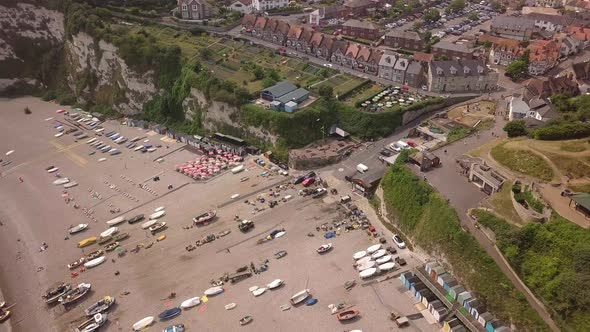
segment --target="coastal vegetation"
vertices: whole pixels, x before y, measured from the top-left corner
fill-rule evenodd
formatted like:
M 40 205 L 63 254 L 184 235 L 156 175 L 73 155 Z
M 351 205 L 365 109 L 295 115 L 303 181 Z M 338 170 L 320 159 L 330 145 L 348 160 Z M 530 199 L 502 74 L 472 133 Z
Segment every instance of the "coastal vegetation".
M 542 157 L 535 153 L 529 150 L 519 149 L 515 149 L 507 147 L 505 142 L 496 146 L 491 149 L 491 155 L 496 161 L 514 171 L 534 177 L 545 181 L 549 181 L 553 178 L 554 174 L 552 169 Z
M 397 222 L 398 226 L 414 243 L 432 254 L 443 257 L 452 267 L 453 274 L 464 284 L 477 293 L 486 304 L 489 311 L 502 320 L 513 323 L 519 330 L 536 331 L 547 330 L 546 326 L 536 312 L 530 307 L 522 294 L 516 290 L 496 264 L 473 237 L 462 230 L 457 213 L 440 194 L 417 176 L 404 164 L 407 159 L 407 152 L 402 152 L 395 164 L 388 169 L 381 183 L 384 193 L 384 199 L 388 212 Z
M 590 323 L 590 256 L 590 230 L 584 229 L 570 222 L 559 215 L 554 213 L 548 222 L 543 224 L 535 223 L 529 223 L 521 227 L 516 227 L 490 213 L 483 210 L 474 210 L 479 223 L 492 230 L 496 234 L 497 245 L 518 274 L 527 285 L 549 308 L 557 322 L 564 331 L 586 331 Z

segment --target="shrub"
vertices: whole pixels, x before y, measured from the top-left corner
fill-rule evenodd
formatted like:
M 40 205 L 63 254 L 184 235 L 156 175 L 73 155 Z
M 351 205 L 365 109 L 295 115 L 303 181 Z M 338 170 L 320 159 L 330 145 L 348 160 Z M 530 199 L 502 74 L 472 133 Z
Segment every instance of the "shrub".
M 508 137 L 512 137 L 525 136 L 527 135 L 527 131 L 524 120 L 514 120 L 510 122 L 509 122 L 504 126 L 503 130 L 507 133 Z
M 24 109 L 24 113 L 28 115 L 32 113 L 29 107 L 27 105 Z
M 551 125 L 537 129 L 533 133 L 534 139 L 545 140 L 562 140 L 582 138 L 590 136 L 590 123 L 584 122 L 573 122 L 569 123 L 568 122 L 564 123 Z

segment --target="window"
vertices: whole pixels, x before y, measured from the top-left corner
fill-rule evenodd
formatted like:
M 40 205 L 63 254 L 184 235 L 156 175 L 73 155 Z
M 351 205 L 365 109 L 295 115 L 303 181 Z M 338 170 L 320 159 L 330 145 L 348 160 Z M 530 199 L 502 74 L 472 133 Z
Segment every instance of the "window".
M 184 4 L 183 3 L 182 8 L 183 11 L 187 11 L 187 6 L 188 5 Z
M 193 11 L 197 11 L 197 5 L 193 5 L 192 8 Z

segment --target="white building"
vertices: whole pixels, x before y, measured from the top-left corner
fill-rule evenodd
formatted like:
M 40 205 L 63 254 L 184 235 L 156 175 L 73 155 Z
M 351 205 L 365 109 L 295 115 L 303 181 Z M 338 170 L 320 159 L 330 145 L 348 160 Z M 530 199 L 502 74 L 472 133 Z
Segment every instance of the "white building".
M 236 11 L 239 12 L 243 14 L 247 14 L 251 13 L 253 9 L 252 4 L 252 0 L 234 0 L 236 1 L 229 2 L 229 3 L 226 7 L 230 10 Z
M 281 8 L 287 7 L 289 4 L 289 0 L 252 0 L 252 6 L 253 10 L 258 11 L 264 11 Z

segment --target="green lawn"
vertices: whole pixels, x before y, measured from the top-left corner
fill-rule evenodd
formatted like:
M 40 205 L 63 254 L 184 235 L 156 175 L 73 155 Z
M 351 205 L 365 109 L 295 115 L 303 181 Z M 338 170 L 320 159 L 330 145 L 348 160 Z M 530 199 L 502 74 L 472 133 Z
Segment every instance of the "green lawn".
M 347 98 L 345 102 L 350 105 L 354 106 L 359 102 L 361 102 L 372 97 L 385 89 L 380 85 L 378 84 L 372 83 L 367 85 L 361 90 Z
M 510 193 L 512 188 L 512 183 L 507 181 L 503 185 L 500 191 L 491 196 L 488 201 L 494 207 L 494 211 L 501 216 L 505 218 L 511 222 L 517 224 L 522 224 L 524 223 L 514 208 L 511 197 Z
M 552 169 L 543 158 L 532 152 L 527 150 L 519 150 L 506 148 L 505 143 L 496 146 L 491 149 L 491 155 L 495 160 L 514 171 L 528 175 L 545 181 L 549 181 L 553 178 L 554 174 Z

